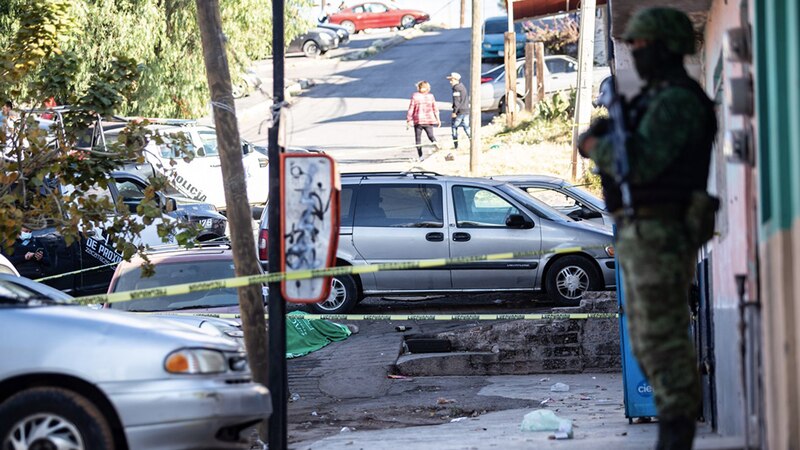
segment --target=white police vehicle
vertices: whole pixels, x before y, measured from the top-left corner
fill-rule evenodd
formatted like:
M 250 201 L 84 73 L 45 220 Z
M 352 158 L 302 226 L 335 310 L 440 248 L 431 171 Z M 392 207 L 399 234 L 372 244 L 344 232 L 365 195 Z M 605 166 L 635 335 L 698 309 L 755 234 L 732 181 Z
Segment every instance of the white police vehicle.
M 219 211 L 224 211 L 226 207 L 224 188 L 216 130 L 212 127 L 201 125 L 192 120 L 164 119 L 148 119 L 148 129 L 157 133 L 163 137 L 163 143 L 159 144 L 152 138 L 145 146 L 145 158 L 158 171 L 170 179 L 174 188 L 184 196 L 198 201 L 213 204 Z M 242 152 L 248 199 L 250 205 L 264 205 L 268 197 L 268 159 L 251 143 L 242 141 Z M 115 141 L 124 127 L 124 121 L 112 126 L 104 125 L 103 137 L 106 143 Z M 184 161 L 182 150 L 191 150 L 195 156 L 191 161 Z

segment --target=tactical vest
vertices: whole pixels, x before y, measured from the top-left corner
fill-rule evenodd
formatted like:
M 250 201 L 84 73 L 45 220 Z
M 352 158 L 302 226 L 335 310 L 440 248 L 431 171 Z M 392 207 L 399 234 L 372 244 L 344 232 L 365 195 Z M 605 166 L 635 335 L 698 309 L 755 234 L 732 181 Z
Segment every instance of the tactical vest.
M 665 204 L 678 205 L 685 205 L 693 191 L 705 191 L 710 167 L 712 145 L 717 133 L 717 124 L 714 105 L 697 82 L 686 76 L 665 81 L 658 87 L 647 90 L 633 99 L 626 111 L 627 130 L 636 130 L 650 105 L 652 99 L 665 89 L 676 87 L 689 90 L 697 96 L 703 106 L 707 127 L 700 135 L 692 137 L 672 163 L 656 178 L 646 183 L 630 183 L 633 210 L 641 206 L 654 207 Z M 621 194 L 619 188 L 611 177 L 603 176 L 601 180 L 608 210 L 612 212 L 622 208 Z

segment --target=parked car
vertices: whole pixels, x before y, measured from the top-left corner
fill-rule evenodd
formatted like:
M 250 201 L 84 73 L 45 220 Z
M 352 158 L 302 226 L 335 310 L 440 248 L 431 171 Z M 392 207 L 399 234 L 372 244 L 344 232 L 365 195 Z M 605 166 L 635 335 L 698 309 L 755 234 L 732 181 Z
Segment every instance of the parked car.
M 171 170 L 175 170 L 177 176 L 171 180 L 174 188 L 183 195 L 188 198 L 211 204 L 220 211 L 226 210 L 224 190 L 216 130 L 210 126 L 199 125 L 195 120 L 161 119 L 149 119 L 148 129 L 160 133 L 164 138 L 164 142 L 159 145 L 154 138 L 145 144 L 145 158 L 155 169 L 164 175 L 169 175 Z M 242 158 L 244 165 L 248 199 L 252 205 L 259 205 L 266 202 L 268 195 L 268 158 L 259 153 L 251 143 L 242 140 Z M 103 124 L 102 135 L 105 142 L 117 140 L 127 121 L 115 122 L 113 127 Z M 188 162 L 183 160 L 177 147 L 178 143 L 184 144 L 177 136 L 182 133 L 185 138 L 185 145 L 195 154 L 195 158 Z M 175 161 L 174 167 L 170 161 Z
M 577 88 L 577 60 L 565 55 L 547 55 L 545 59 L 545 93 L 548 94 Z M 481 111 L 505 110 L 505 65 L 500 65 L 481 74 Z M 524 97 L 528 91 L 525 79 L 525 70 L 524 59 L 518 59 L 516 63 L 517 67 L 517 106 L 520 110 L 524 108 Z M 593 83 L 598 86 L 600 81 L 609 76 L 610 70 L 607 66 L 600 66 L 594 68 Z
M 508 31 L 508 16 L 496 16 L 485 19 L 482 29 L 482 41 L 481 45 L 482 53 L 482 59 L 492 59 L 503 58 L 505 54 L 505 40 L 504 35 Z M 516 53 L 517 57 L 524 57 L 524 47 L 526 40 L 525 30 L 522 22 L 515 22 L 514 25 L 516 44 Z
M 168 215 L 180 221 L 191 223 L 199 226 L 201 230 L 197 237 L 198 241 L 218 240 L 227 236 L 227 218 L 218 212 L 212 204 L 199 201 L 181 196 L 177 190 L 172 190 L 166 195 L 162 195 L 163 201 L 173 203 L 167 212 Z M 138 206 L 141 202 L 145 195 L 144 191 L 149 185 L 148 179 L 136 172 L 114 171 L 109 175 L 114 179 L 117 189 L 119 198 L 127 205 L 130 211 L 135 213 Z
M 604 201 L 584 189 L 560 178 L 542 175 L 507 175 L 505 176 L 495 176 L 491 179 L 503 181 L 518 187 L 538 200 L 576 220 L 585 220 L 594 221 L 610 227 L 614 222 L 613 218 L 607 210 Z
M 318 28 L 326 29 L 334 31 L 339 38 L 339 46 L 349 43 L 350 39 L 350 33 L 347 28 L 342 26 L 326 22 L 322 22 L 317 24 Z
M 159 250 L 150 252 L 148 256 L 156 271 L 152 276 L 143 278 L 141 269 L 142 259 L 136 255 L 128 262 L 123 261 L 117 267 L 108 289 L 109 293 L 119 292 L 178 284 L 198 282 L 216 279 L 235 277 L 233 254 L 230 246 L 209 244 L 193 248 Z M 238 290 L 235 288 L 219 288 L 206 291 L 201 291 L 174 296 L 156 297 L 109 304 L 107 308 L 137 312 L 166 312 L 175 311 L 201 313 L 239 313 Z
M 122 259 L 122 255 L 117 251 L 104 229 L 118 212 L 115 208 L 106 212 L 109 221 L 104 224 L 100 224 L 86 233 L 82 233 L 79 239 L 69 244 L 53 225 L 41 229 L 33 230 L 33 236 L 44 255 L 42 268 L 44 277 L 61 276 L 44 281 L 48 285 L 73 295 L 90 295 L 105 292 L 114 270 L 114 266 Z M 145 225 L 140 215 L 132 218 L 143 225 L 139 240 L 134 244 L 154 247 L 164 245 L 165 242 L 158 233 L 159 220 Z M 122 200 L 117 183 L 110 179 L 106 188 L 95 185 L 86 192 L 101 197 L 107 197 L 113 206 Z M 76 189 L 72 186 L 51 185 L 56 193 L 66 194 Z M 169 203 L 164 195 L 158 195 L 163 208 L 167 208 Z M 167 242 L 174 242 L 174 236 L 167 236 Z M 175 221 L 172 217 L 166 216 L 165 221 Z
M 407 9 L 401 9 L 393 5 L 375 2 L 369 2 L 342 9 L 328 17 L 329 23 L 341 25 L 351 34 L 367 29 L 396 27 L 400 29 L 408 28 L 431 19 L 427 13 L 417 10 Z
M 331 295 L 325 302 L 310 305 L 313 311 L 321 313 L 347 313 L 366 295 L 383 295 L 515 291 L 545 291 L 551 299 L 562 305 L 576 305 L 586 291 L 615 288 L 612 234 L 610 228 L 586 221 L 575 221 L 509 184 L 491 179 L 453 177 L 423 172 L 342 174 L 341 221 L 337 265 L 350 266 L 519 251 L 545 251 L 580 246 L 585 248 L 579 251 L 441 268 L 380 272 L 334 277 Z M 269 229 L 265 212 L 261 217 L 258 242 L 259 258 L 264 266 L 268 263 L 267 246 Z
M 0 273 L 5 274 L 9 274 L 19 276 L 19 273 L 12 263 L 7 259 L 4 255 L 0 254 Z
M 243 431 L 268 418 L 271 413 L 271 398 L 267 388 L 252 381 L 245 353 L 234 340 L 197 331 L 176 322 L 112 311 L 95 310 L 71 304 L 69 296 L 39 283 L 0 273 L 0 357 L 4 363 L 0 366 L 0 444 L 3 449 L 47 449 L 66 448 L 78 450 L 129 449 L 167 450 L 205 448 L 249 448 L 249 440 Z
M 296 53 L 303 53 L 306 57 L 315 58 L 329 51 L 338 47 L 340 39 L 334 30 L 318 27 L 300 35 L 291 41 L 288 46 L 286 52 L 287 54 Z

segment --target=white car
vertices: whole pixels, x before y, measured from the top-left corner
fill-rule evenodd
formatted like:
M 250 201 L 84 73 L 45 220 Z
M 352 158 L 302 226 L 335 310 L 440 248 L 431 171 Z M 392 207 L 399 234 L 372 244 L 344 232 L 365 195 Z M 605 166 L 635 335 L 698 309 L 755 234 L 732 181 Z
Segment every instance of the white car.
M 574 58 L 564 55 L 549 55 L 545 58 L 545 94 L 551 94 L 556 92 L 577 88 L 577 62 Z M 505 65 L 500 65 L 481 74 L 481 111 L 505 110 Z M 517 59 L 517 103 L 519 110 L 524 107 L 524 96 L 529 91 L 525 83 L 525 59 Z M 594 68 L 593 79 L 593 85 L 598 86 L 601 81 L 610 75 L 610 69 L 604 66 Z
M 13 265 L 4 255 L 0 254 L 0 273 L 4 273 L 19 276 L 19 272 L 17 270 Z
M 177 176 L 171 180 L 174 188 L 185 197 L 214 205 L 220 212 L 226 209 L 223 181 L 216 132 L 212 127 L 200 125 L 193 121 L 185 120 L 150 120 L 149 129 L 157 132 L 164 137 L 165 143 L 159 144 L 152 139 L 145 148 L 145 158 L 158 171 L 168 176 L 173 169 Z M 268 158 L 257 150 L 253 144 L 243 141 L 242 148 L 248 200 L 251 205 L 264 205 L 268 197 Z M 180 133 L 184 133 L 187 144 L 195 154 L 195 158 L 189 162 L 184 161 L 168 136 L 176 136 Z M 104 131 L 106 142 L 115 141 L 123 127 Z M 171 166 L 171 160 L 175 162 L 175 166 Z

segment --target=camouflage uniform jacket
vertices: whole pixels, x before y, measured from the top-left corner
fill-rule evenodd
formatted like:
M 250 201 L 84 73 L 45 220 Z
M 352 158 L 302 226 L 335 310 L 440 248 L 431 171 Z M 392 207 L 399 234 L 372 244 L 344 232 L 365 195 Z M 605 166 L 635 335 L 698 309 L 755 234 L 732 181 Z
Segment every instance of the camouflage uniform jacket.
M 634 208 L 644 205 L 660 205 L 666 203 L 684 203 L 692 191 L 705 190 L 709 171 L 712 143 L 716 133 L 716 120 L 712 103 L 695 81 L 689 78 L 682 66 L 668 71 L 664 78 L 646 86 L 638 96 L 632 100 L 626 112 L 630 134 L 626 143 L 630 168 L 629 181 L 631 188 Z M 616 170 L 613 146 L 610 137 L 600 137 L 590 155 L 603 176 L 609 210 L 613 211 L 621 206 L 617 189 L 611 186 Z

